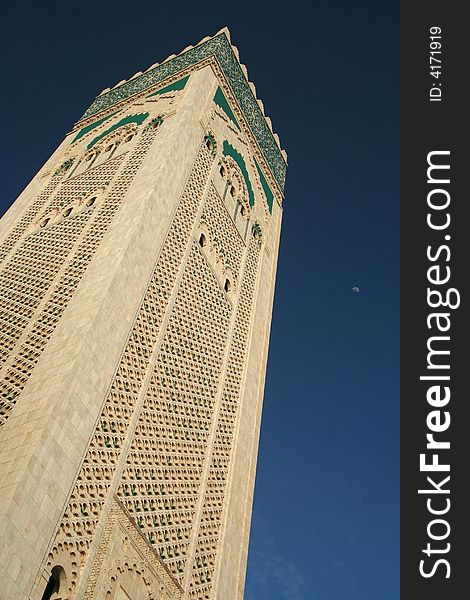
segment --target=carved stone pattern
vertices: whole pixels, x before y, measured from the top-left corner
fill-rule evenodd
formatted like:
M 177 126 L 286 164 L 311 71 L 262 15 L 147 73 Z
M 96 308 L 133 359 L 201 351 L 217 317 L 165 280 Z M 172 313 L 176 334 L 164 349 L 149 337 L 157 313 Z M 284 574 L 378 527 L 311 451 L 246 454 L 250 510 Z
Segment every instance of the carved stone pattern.
M 150 597 L 156 600 L 164 597 L 160 592 L 166 591 L 165 598 L 171 598 L 177 600 L 181 599 L 181 592 L 177 584 L 146 539 L 137 528 L 135 522 L 119 501 L 115 498 L 112 505 L 93 567 L 90 576 L 85 597 L 90 600 L 102 600 L 110 589 L 114 580 L 118 579 L 118 573 L 125 567 L 142 572 L 149 572 L 148 576 Z M 103 567 L 104 563 L 109 567 L 109 554 L 114 550 L 110 546 L 112 541 L 120 547 L 119 557 L 113 559 L 114 567 L 108 573 Z M 133 547 L 134 553 L 125 547 L 130 545 Z M 122 541 L 123 537 L 126 541 L 123 548 Z M 120 539 L 111 540 L 119 535 Z M 155 592 L 157 587 L 159 592 Z
M 176 578 L 182 582 L 187 565 L 187 552 L 190 539 L 195 536 L 195 507 L 201 488 L 201 471 L 208 450 L 207 444 L 227 339 L 231 307 L 217 277 L 206 261 L 206 255 L 195 241 L 154 371 L 119 492 L 125 504 Z M 215 239 L 219 250 L 231 249 L 226 258 L 234 272 L 238 274 L 244 246 L 215 189 L 210 186 L 201 219 Z
M 243 73 L 239 63 L 225 34 L 222 33 L 159 65 L 137 77 L 96 98 L 82 118 L 85 119 L 156 84 L 212 55 L 216 57 L 233 91 L 235 97 L 281 189 L 284 189 L 286 170 L 287 166 L 277 144 L 253 93 Z
M 230 269 L 234 277 L 236 282 L 238 277 L 241 260 L 244 248 L 244 244 L 235 227 L 215 188 L 211 185 L 207 201 L 202 214 L 201 221 L 206 225 L 211 241 L 217 253 L 223 257 L 224 261 L 224 267 Z
M 140 419 L 120 489 L 124 503 L 172 572 L 181 582 L 185 570 L 189 542 L 194 536 L 194 513 L 200 490 L 202 466 L 207 453 L 207 445 L 227 340 L 231 310 L 231 306 L 215 275 L 204 258 L 195 240 L 157 360 Z
M 214 488 L 212 480 L 219 477 L 220 467 L 214 476 L 212 464 L 208 481 L 201 481 L 202 468 L 208 452 L 219 456 L 220 434 L 218 425 L 215 450 L 208 447 L 208 437 L 215 411 L 215 403 L 227 340 L 231 307 L 217 277 L 206 261 L 207 256 L 196 240 L 177 297 L 152 377 L 119 490 L 120 497 L 174 576 L 182 583 L 186 572 L 191 566 L 188 562 L 189 543 L 197 533 L 199 527 L 208 527 L 204 521 L 201 526 L 194 521 L 197 499 L 207 487 L 203 519 L 215 519 L 214 515 L 221 511 L 223 498 Z M 211 184 L 201 218 L 234 274 L 238 277 L 244 245 L 215 188 Z M 250 315 L 245 306 L 251 307 L 257 265 L 249 257 L 235 330 L 237 340 L 232 343 L 229 360 L 236 360 L 240 365 L 229 365 L 226 385 L 232 385 L 232 372 L 242 371 Z M 206 568 L 207 579 L 202 573 L 208 560 L 207 544 L 198 543 L 194 579 L 208 581 L 212 578 Z M 219 419 L 227 430 L 227 409 L 233 423 L 239 391 L 239 379 L 234 382 L 236 398 L 222 399 L 222 409 Z M 216 548 L 211 545 L 211 570 L 215 560 Z M 254 242 L 251 252 L 258 256 L 259 246 Z M 226 464 L 232 441 L 230 435 L 226 457 Z M 202 585 L 202 597 L 211 586 Z M 211 457 L 212 463 L 223 459 Z
M 23 388 L 33 366 L 28 356 L 14 355 L 15 346 L 27 328 L 34 327 L 34 314 L 41 301 L 48 293 L 61 266 L 66 262 L 73 247 L 94 211 L 94 207 L 90 207 L 82 213 L 42 230 L 36 227 L 34 233 L 28 235 L 28 229 L 23 234 L 23 239 L 4 267 L 0 275 L 0 321 L 2 325 L 2 332 L 0 336 L 0 366 L 10 358 L 9 363 L 1 372 L 0 383 L 0 427 L 14 403 L 15 398 Z M 50 197 L 47 203 L 43 202 L 43 215 L 65 207 L 75 200 L 79 194 L 87 194 L 109 183 L 120 163 L 121 159 L 114 163 L 111 161 L 91 173 L 66 182 L 60 186 L 56 194 Z M 56 322 L 52 316 L 48 315 L 47 320 Z
M 124 502 L 152 543 L 157 545 L 161 557 L 180 581 L 184 576 L 189 541 L 194 535 L 194 509 L 200 490 L 201 469 L 207 452 L 207 442 L 226 344 L 231 307 L 215 274 L 207 263 L 198 244 L 194 241 L 194 245 L 150 384 L 128 464 L 120 489 Z M 201 218 L 213 235 L 220 250 L 231 248 L 227 261 L 237 274 L 243 251 L 243 244 L 216 191 L 211 185 Z M 150 439 L 157 441 L 152 451 L 152 444 L 143 442 Z
M 49 183 L 27 209 L 24 215 L 0 247 L 0 263 L 5 260 L 5 259 L 13 248 L 21 238 L 26 230 L 40 212 L 61 179 L 61 176 L 54 176 Z
M 111 484 L 115 476 L 117 463 L 132 419 L 143 381 L 150 364 L 151 355 L 155 346 L 195 217 L 214 159 L 204 143 L 197 156 L 154 272 L 149 284 L 100 416 L 98 425 L 93 436 L 54 542 L 48 561 L 49 568 L 64 554 L 75 554 L 79 559 L 74 571 L 66 575 L 70 585 L 69 592 L 72 598 L 77 581 L 78 566 L 86 560 L 89 548 L 94 538 L 96 527 Z M 136 435 L 134 444 L 142 444 L 141 451 L 151 454 L 155 452 L 153 442 L 144 436 Z M 158 477 L 154 467 L 151 479 Z M 126 493 L 122 484 L 121 495 L 125 497 Z M 133 495 L 134 489 L 130 486 L 128 494 Z M 135 479 L 139 480 L 139 475 L 135 473 Z M 169 501 L 162 499 L 162 503 Z
M 3 349 L 2 360 L 6 359 L 25 330 L 27 334 L 14 354 L 12 354 L 0 375 L 0 427 L 4 424 L 19 395 L 23 389 L 91 260 L 120 205 L 157 131 L 149 130 L 143 134 L 129 159 L 109 189 L 103 202 L 70 219 L 66 219 L 51 227 L 27 236 L 2 273 L 0 279 L 0 306 L 4 315 L 0 339 Z M 79 194 L 86 194 L 110 182 L 126 155 L 121 155 L 72 179 L 66 181 L 50 202 L 47 209 L 66 206 Z M 34 320 L 35 310 L 47 292 L 48 300 Z M 73 256 L 69 256 L 72 246 L 83 231 L 83 236 Z M 60 268 L 66 262 L 65 270 L 59 280 L 50 288 Z M 90 216 L 95 216 L 86 229 Z
M 226 494 L 226 486 L 235 427 L 239 406 L 239 400 L 249 336 L 251 315 L 253 311 L 253 302 L 259 259 L 260 247 L 257 241 L 251 236 L 242 281 L 233 334 L 230 347 L 221 405 L 219 410 L 215 441 L 213 445 L 208 478 L 199 528 L 194 561 L 192 567 L 192 576 L 190 581 L 189 596 L 190 600 L 206 600 L 210 598 L 213 574 L 216 559 L 223 512 L 223 501 Z

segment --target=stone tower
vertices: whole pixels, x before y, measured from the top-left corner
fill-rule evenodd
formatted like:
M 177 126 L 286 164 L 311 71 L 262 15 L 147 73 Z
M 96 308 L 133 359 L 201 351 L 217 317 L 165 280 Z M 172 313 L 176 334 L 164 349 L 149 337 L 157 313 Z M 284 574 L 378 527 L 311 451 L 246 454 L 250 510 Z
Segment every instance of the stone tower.
M 282 210 L 286 157 L 231 41 L 227 29 L 101 93 L 2 219 L 0 239 L 0 598 L 6 600 L 80 600 L 241 599 L 243 595 L 253 491 Z

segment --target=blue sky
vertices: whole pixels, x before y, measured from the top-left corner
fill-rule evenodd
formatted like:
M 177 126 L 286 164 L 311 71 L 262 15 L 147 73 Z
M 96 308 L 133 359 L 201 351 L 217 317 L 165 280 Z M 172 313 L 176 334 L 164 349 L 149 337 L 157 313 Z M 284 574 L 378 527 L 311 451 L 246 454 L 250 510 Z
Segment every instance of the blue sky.
M 247 576 L 245 600 L 391 600 L 399 597 L 399 395 L 399 151 L 399 3 L 394 1 L 350 3 L 345 0 L 325 2 L 291 2 L 281 5 L 241 0 L 237 3 L 183 2 L 164 4 L 143 1 L 137 4 L 101 2 L 92 6 L 59 2 L 9 4 L 1 16 L 3 50 L 2 139 L 2 204 L 9 206 L 100 91 L 228 25 L 240 55 L 289 156 L 284 217 L 276 291 Z

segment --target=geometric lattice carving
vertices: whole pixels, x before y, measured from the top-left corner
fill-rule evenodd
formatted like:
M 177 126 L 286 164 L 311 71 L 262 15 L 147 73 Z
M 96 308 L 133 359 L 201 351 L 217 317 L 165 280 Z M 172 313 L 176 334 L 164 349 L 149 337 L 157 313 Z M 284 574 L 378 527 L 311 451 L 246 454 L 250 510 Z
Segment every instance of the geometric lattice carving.
M 85 562 L 106 500 L 114 490 L 139 529 L 175 578 L 182 584 L 189 579 L 191 598 L 201 600 L 209 597 L 217 550 L 225 490 L 245 360 L 260 246 L 251 235 L 246 246 L 215 187 L 207 184 L 210 169 L 214 159 L 210 148 L 202 144 L 119 366 L 49 558 L 49 566 L 54 565 L 65 545 L 78 556 L 81 564 Z M 235 317 L 231 299 L 196 237 L 190 241 L 189 253 L 172 307 L 168 304 L 205 188 L 207 192 L 200 218 L 204 224 L 209 237 L 235 278 L 242 277 Z M 122 473 L 117 470 L 124 450 L 126 459 Z M 169 309 L 165 331 L 160 327 Z M 76 581 L 73 575 L 70 580 L 70 593 Z M 204 499 L 198 513 L 198 498 Z
M 138 401 L 144 379 L 148 370 L 163 320 L 200 201 L 205 187 L 213 159 L 208 149 L 203 144 L 196 160 L 176 214 L 148 287 L 102 411 L 97 428 L 90 443 L 89 448 L 51 551 L 48 564 L 52 566 L 66 544 L 69 553 L 72 547 L 82 566 L 85 562 L 104 503 L 112 491 L 112 485 L 120 475 L 116 473 L 118 461 L 125 446 L 125 441 L 132 423 L 137 415 Z M 132 479 L 126 486 L 122 485 L 119 492 L 124 501 L 138 493 L 137 483 L 141 481 L 144 471 L 138 472 L 134 468 Z M 144 452 L 154 453 L 152 441 L 144 435 L 137 434 L 133 439 L 132 447 Z M 69 578 L 71 595 L 76 584 L 76 576 Z M 139 527 L 143 525 L 138 515 L 132 513 Z M 156 468 L 150 477 L 157 477 Z M 171 502 L 164 498 L 162 504 L 166 501 L 170 507 Z M 138 504 L 135 513 L 141 512 Z
M 211 185 L 206 203 L 201 217 L 201 221 L 206 227 L 208 231 L 212 250 L 219 256 L 223 267 L 230 270 L 233 275 L 236 283 L 238 277 L 242 255 L 245 245 L 233 224 L 233 222 L 226 209 L 215 188 Z
M 119 207 L 156 133 L 153 128 L 141 135 L 139 142 L 121 170 L 119 168 L 128 155 L 123 154 L 64 182 L 48 202 L 42 213 L 49 216 L 54 209 L 60 210 L 68 207 L 78 198 L 86 197 L 96 191 L 109 186 L 102 203 L 92 205 L 74 217 L 67 218 L 54 225 L 26 236 L 0 275 L 0 309 L 4 326 L 0 338 L 0 365 L 10 358 L 0 375 L 0 428 L 7 418 L 41 354 Z M 47 292 L 49 298 L 39 313 L 35 312 Z M 60 274 L 60 268 L 64 263 L 66 269 Z M 17 317 L 12 323 L 12 311 Z M 19 348 L 15 346 L 21 337 Z
M 100 600 L 119 597 L 119 592 L 121 588 L 131 600 L 178 600 L 182 597 L 181 590 L 157 555 L 148 544 L 132 518 L 118 499 L 114 498 L 91 574 L 86 593 L 86 598 L 90 600 Z
M 218 413 L 214 442 L 211 451 L 208 474 L 201 517 L 198 532 L 194 561 L 192 567 L 189 598 L 200 600 L 209 598 L 210 594 L 219 538 L 219 534 L 223 513 L 223 500 L 225 496 L 235 424 L 238 412 L 243 372 L 245 364 L 252 307 L 260 249 L 253 237 L 250 242 L 244 270 L 227 365 L 222 396 Z
M 223 290 L 194 241 L 193 246 L 146 396 L 142 413 L 137 426 L 120 491 L 126 506 L 176 577 L 183 576 L 189 541 L 193 532 L 195 508 L 200 491 L 202 467 L 207 453 L 207 444 L 227 339 L 231 308 Z
M 15 245 L 21 238 L 24 232 L 37 216 L 60 181 L 60 176 L 53 176 L 48 185 L 45 186 L 42 192 L 38 195 L 37 199 L 32 202 L 19 222 L 14 227 L 10 234 L 6 238 L 0 247 L 0 265 L 5 259 Z

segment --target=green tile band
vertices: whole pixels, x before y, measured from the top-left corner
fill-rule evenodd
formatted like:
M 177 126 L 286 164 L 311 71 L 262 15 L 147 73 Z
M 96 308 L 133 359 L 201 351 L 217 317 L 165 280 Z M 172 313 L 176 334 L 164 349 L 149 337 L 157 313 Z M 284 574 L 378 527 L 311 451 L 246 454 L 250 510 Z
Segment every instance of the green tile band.
M 88 149 L 92 148 L 94 144 L 95 144 L 107 135 L 119 128 L 130 123 L 137 123 L 137 125 L 141 125 L 144 120 L 149 116 L 149 113 L 143 113 L 137 114 L 129 115 L 121 120 L 111 127 L 103 132 L 98 136 L 93 139 L 87 146 Z
M 194 47 L 113 89 L 97 97 L 81 119 L 87 118 L 107 109 L 115 104 L 149 88 L 211 56 L 215 56 L 222 69 L 238 103 L 248 123 L 281 190 L 284 189 L 286 169 L 286 163 L 236 57 L 226 34 L 223 32 Z
M 118 113 L 116 112 L 109 115 L 107 116 L 94 122 L 87 126 L 81 129 L 72 141 L 72 144 L 79 140 L 81 137 L 100 125 L 107 120 L 114 116 L 114 115 Z

